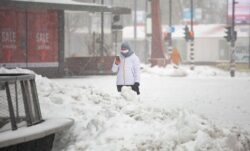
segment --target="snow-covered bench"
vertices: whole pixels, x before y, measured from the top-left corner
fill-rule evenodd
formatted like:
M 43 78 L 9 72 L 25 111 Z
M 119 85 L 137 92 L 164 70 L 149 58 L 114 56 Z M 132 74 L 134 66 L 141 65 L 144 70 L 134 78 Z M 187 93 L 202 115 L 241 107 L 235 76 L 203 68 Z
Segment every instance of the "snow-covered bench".
M 41 113 L 35 80 L 35 75 L 31 74 L 16 74 L 0 74 L 0 139 L 0 150 L 8 150 L 19 151 L 34 150 L 38 151 L 41 150 L 48 151 L 52 149 L 54 138 L 56 133 L 66 129 L 73 125 L 74 122 L 73 119 L 65 118 L 47 119 L 43 119 Z

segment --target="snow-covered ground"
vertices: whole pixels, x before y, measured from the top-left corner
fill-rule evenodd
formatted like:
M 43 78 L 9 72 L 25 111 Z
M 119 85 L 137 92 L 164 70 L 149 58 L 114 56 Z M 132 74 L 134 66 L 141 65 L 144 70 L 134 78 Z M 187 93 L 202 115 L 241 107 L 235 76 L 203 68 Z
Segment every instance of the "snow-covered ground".
M 141 81 L 141 95 L 138 97 L 134 92 L 127 88 L 124 88 L 121 93 L 116 92 L 115 80 L 116 76 L 89 76 L 59 79 L 49 79 L 36 75 L 36 79 L 43 116 L 44 117 L 70 117 L 75 119 L 75 124 L 70 130 L 60 134 L 62 138 L 56 140 L 54 150 L 73 151 L 80 151 L 84 150 L 93 151 L 148 151 L 152 150 L 173 151 L 250 151 L 250 73 L 236 73 L 236 78 L 230 78 L 229 73 L 217 69 L 205 66 L 196 67 L 195 71 L 190 71 L 187 65 L 176 71 L 170 66 L 163 68 L 154 68 L 144 65 L 142 70 Z M 0 73 L 23 71 L 19 69 L 12 70 L 8 70 L 1 68 Z

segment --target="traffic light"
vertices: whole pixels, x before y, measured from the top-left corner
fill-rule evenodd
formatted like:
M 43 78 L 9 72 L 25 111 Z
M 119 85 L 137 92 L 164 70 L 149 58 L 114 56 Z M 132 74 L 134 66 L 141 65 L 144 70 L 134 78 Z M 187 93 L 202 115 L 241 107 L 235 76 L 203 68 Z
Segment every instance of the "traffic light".
M 226 36 L 223 37 L 229 42 L 232 40 L 231 32 L 232 28 L 231 26 L 227 26 L 226 28 L 225 26 L 226 32 L 225 30 Z
M 184 33 L 185 37 L 184 37 L 187 42 L 190 38 L 190 35 L 188 26 L 186 25 L 184 29 Z
M 113 18 L 113 23 L 115 23 L 119 21 L 120 21 L 120 16 L 118 15 L 114 15 Z
M 120 22 L 120 15 L 115 15 L 117 14 L 113 15 L 112 24 L 111 28 L 113 29 L 111 30 L 122 30 L 123 28 L 123 27 Z

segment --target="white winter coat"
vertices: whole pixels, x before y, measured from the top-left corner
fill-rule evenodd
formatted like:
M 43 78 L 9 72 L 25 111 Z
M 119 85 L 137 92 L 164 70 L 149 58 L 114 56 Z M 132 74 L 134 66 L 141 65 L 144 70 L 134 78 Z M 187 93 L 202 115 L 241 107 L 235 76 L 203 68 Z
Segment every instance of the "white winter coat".
M 121 61 L 119 65 L 116 65 L 115 62 L 113 63 L 112 70 L 114 72 L 118 72 L 117 75 L 117 79 L 116 84 L 119 85 L 134 85 L 135 81 L 136 82 L 140 83 L 140 61 L 138 57 L 133 53 L 132 55 L 128 57 L 124 57 L 123 55 L 120 55 L 120 61 Z

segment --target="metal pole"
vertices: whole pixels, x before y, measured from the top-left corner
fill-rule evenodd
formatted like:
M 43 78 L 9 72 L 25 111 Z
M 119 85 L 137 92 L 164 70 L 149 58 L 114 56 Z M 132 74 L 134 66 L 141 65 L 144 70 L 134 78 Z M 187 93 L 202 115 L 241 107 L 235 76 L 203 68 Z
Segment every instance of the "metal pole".
M 135 52 L 136 50 L 137 45 L 136 47 L 137 38 L 137 0 L 134 0 L 134 48 Z
M 249 24 L 249 69 L 250 67 L 250 22 Z M 250 9 L 249 12 L 250 14 Z
M 147 58 L 148 56 L 147 55 L 149 50 L 148 49 L 148 45 L 147 30 L 147 23 L 148 9 L 148 0 L 145 0 L 145 23 L 144 27 L 146 27 L 144 29 L 146 37 L 145 35 L 145 44 L 144 45 L 145 49 L 143 50 L 145 50 L 144 57 L 145 63 L 147 63 Z
M 25 52 L 26 54 L 25 55 L 26 69 L 28 66 L 28 54 L 29 42 L 28 33 L 29 29 L 28 24 L 29 26 L 28 21 L 28 12 L 26 8 L 25 10 L 25 17 L 26 27 L 25 25 L 26 29 L 25 28 L 26 32 L 25 30 L 26 36 L 26 41 L 25 45 L 26 43 Z
M 191 0 L 191 32 L 193 32 L 193 12 L 194 14 L 193 7 L 193 0 Z
M 20 81 L 21 85 L 23 100 L 24 106 L 26 117 L 27 126 L 31 126 L 32 124 L 31 113 L 29 105 L 30 101 L 28 100 L 30 99 L 28 95 L 28 91 L 27 86 L 25 83 L 25 81 Z
M 169 0 L 169 32 L 168 30 L 169 34 L 169 40 L 168 49 L 170 56 L 172 53 L 172 0 Z
M 117 39 L 118 33 L 119 32 L 115 31 L 115 56 L 119 56 L 118 54 L 118 50 Z
M 20 119 L 19 116 L 19 109 L 18 98 L 17 85 L 17 81 L 15 81 L 15 96 L 16 110 L 16 116 L 17 120 L 21 120 Z M 20 121 L 18 121 L 18 122 L 19 122 Z
M 64 30 L 65 24 L 65 16 L 64 11 L 58 11 L 59 27 L 59 29 L 58 34 L 60 35 L 59 38 L 59 63 L 58 72 L 61 78 L 64 74 L 64 70 L 65 64 L 64 60 L 65 56 L 65 34 Z
M 36 85 L 35 80 L 33 79 L 29 81 L 32 95 L 32 99 L 34 107 L 35 113 L 35 118 L 36 116 L 35 121 L 37 123 L 38 123 L 42 121 L 42 116 L 41 112 L 40 107 L 38 96 Z
M 13 106 L 10 92 L 9 83 L 7 82 L 5 83 L 6 93 L 8 104 L 9 112 L 11 123 L 12 130 L 16 130 L 17 128 L 15 115 Z
M 105 55 L 103 54 L 104 46 L 104 14 L 102 11 L 101 16 L 101 44 L 100 46 L 101 56 Z M 104 4 L 104 0 L 101 0 L 101 4 Z
M 226 4 L 227 8 L 227 12 L 226 17 L 227 26 L 229 23 L 229 18 L 228 20 L 229 16 L 228 18 L 229 8 L 229 0 L 227 0 L 227 6 Z
M 234 35 L 235 27 L 235 0 L 233 0 L 232 5 L 232 28 L 230 32 L 231 36 L 231 53 L 230 68 L 230 73 L 231 77 L 234 77 L 235 75 L 235 40 L 236 40 Z
M 194 70 L 194 38 L 195 37 L 191 38 L 190 43 L 190 60 L 191 64 L 190 69 L 193 70 Z M 193 5 L 193 0 L 191 0 L 191 11 L 190 9 L 191 17 L 191 31 L 193 34 L 193 15 L 194 17 L 193 12 L 194 14 Z

